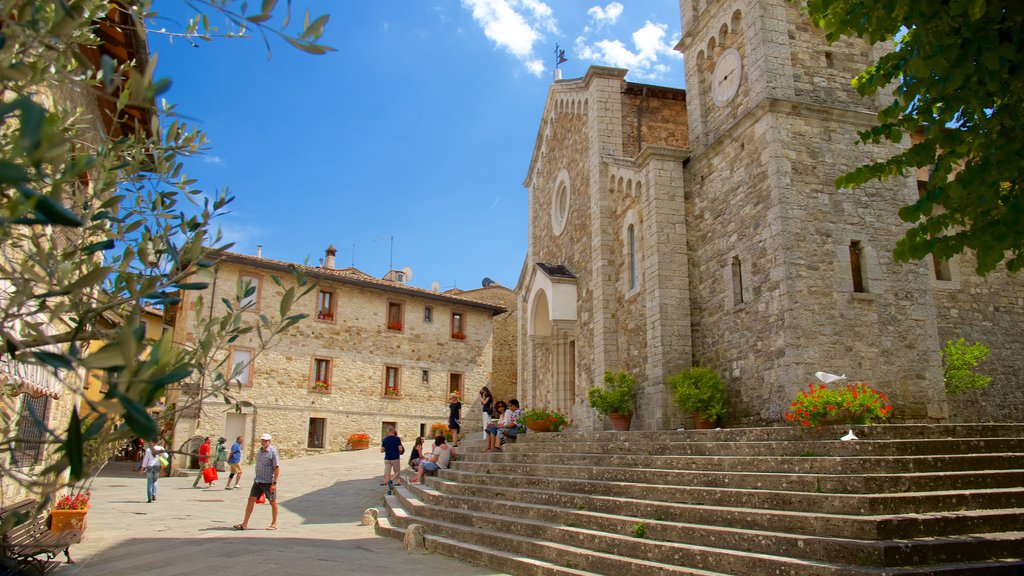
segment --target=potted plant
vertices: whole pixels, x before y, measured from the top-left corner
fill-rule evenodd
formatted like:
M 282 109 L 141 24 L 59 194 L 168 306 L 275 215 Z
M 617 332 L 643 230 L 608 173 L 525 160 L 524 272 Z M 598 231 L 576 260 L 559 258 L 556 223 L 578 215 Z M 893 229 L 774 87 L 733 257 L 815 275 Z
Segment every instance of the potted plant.
M 450 441 L 452 439 L 450 430 L 447 424 L 440 422 L 436 422 L 431 425 L 429 431 L 429 438 L 431 439 L 435 438 L 439 435 L 443 435 L 446 439 L 446 441 Z
M 51 513 L 51 524 L 50 529 L 54 532 L 76 529 L 84 532 L 86 515 L 89 509 L 89 503 L 91 496 L 91 492 L 87 490 L 73 495 L 66 495 L 59 499 Z
M 711 429 L 715 427 L 718 420 L 727 413 L 727 391 L 725 383 L 714 371 L 703 367 L 693 367 L 670 377 L 667 382 L 675 389 L 675 400 L 680 409 L 694 414 L 695 427 L 699 429 Z
M 559 432 L 571 424 L 571 420 L 569 420 L 565 414 L 556 409 L 551 409 L 542 408 L 526 410 L 520 415 L 517 422 L 535 432 Z
M 614 372 L 606 371 L 604 375 L 605 388 L 591 388 L 588 392 L 588 400 L 591 407 L 600 414 L 608 416 L 615 431 L 627 431 L 630 425 L 635 395 L 635 376 L 625 371 Z
M 368 449 L 370 438 L 368 434 L 362 433 L 354 433 L 348 436 L 348 444 L 352 450 L 359 450 Z

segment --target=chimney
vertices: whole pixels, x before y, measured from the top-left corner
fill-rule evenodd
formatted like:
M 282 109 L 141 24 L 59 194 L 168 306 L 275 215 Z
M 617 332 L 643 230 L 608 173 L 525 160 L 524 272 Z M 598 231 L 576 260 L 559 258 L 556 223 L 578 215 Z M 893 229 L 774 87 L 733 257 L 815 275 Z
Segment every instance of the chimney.
M 256 257 L 261 257 L 262 253 L 262 245 L 258 243 L 257 248 Z
M 329 245 L 326 251 L 326 257 L 324 267 L 328 269 L 335 269 L 335 262 L 336 250 L 333 245 Z

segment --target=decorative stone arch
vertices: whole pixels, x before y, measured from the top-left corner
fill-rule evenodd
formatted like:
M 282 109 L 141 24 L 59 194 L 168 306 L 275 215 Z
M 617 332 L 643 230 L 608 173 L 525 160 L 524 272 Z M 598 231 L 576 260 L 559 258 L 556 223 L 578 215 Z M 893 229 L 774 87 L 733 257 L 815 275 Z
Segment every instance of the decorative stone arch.
M 524 373 L 522 377 L 521 400 L 532 406 L 547 405 L 568 411 L 572 408 L 576 398 L 575 384 L 576 380 L 575 351 L 577 313 L 577 278 L 563 265 L 537 263 L 532 268 L 527 278 L 526 289 L 526 336 Z

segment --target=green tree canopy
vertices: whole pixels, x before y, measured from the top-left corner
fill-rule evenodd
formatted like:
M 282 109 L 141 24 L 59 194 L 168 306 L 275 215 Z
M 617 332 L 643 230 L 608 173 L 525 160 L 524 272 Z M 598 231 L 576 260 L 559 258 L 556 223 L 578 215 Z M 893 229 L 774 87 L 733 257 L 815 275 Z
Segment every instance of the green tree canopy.
M 929 168 L 931 173 L 920 200 L 899 210 L 900 218 L 914 226 L 896 243 L 894 258 L 903 261 L 923 258 L 930 253 L 945 259 L 968 249 L 977 255 L 977 273 L 986 274 L 1002 263 L 1014 273 L 1024 267 L 1024 4 L 1018 0 L 808 0 L 807 8 L 813 22 L 824 31 L 830 43 L 844 36 L 859 37 L 869 43 L 894 41 L 894 49 L 852 81 L 855 88 L 864 97 L 894 86 L 894 101 L 878 113 L 878 125 L 861 133 L 862 142 L 900 141 L 909 133 L 920 133 L 924 139 L 892 157 L 857 168 L 836 181 L 838 187 L 851 188 L 872 180 L 899 177 L 916 168 Z

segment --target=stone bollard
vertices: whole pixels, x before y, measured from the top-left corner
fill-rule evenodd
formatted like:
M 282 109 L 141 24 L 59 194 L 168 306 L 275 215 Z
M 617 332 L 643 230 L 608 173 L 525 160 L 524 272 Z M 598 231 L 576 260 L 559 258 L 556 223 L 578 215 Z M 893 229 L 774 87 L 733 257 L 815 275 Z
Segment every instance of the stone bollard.
M 360 525 L 364 526 L 371 525 L 375 525 L 379 517 L 379 512 L 377 508 L 369 508 L 364 511 L 362 519 Z
M 403 542 L 405 550 L 408 552 L 419 551 L 425 551 L 424 530 L 424 526 L 421 524 L 412 524 L 407 527 Z

